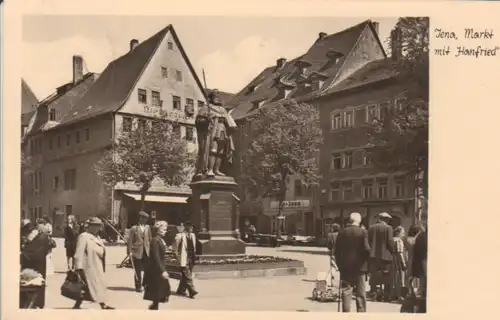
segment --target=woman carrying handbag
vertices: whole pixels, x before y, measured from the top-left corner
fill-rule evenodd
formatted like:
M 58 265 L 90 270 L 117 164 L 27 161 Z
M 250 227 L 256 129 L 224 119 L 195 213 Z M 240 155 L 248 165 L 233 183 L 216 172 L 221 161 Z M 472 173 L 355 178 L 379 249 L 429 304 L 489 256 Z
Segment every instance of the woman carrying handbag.
M 76 300 L 73 309 L 80 309 L 83 301 L 87 299 L 100 304 L 101 308 L 105 310 L 114 309 L 106 304 L 106 298 L 107 288 L 105 278 L 105 245 L 97 235 L 102 228 L 103 224 L 101 220 L 96 217 L 91 217 L 88 222 L 88 229 L 78 237 L 75 255 L 74 257 L 75 269 L 82 283 L 85 285 L 88 296 Z

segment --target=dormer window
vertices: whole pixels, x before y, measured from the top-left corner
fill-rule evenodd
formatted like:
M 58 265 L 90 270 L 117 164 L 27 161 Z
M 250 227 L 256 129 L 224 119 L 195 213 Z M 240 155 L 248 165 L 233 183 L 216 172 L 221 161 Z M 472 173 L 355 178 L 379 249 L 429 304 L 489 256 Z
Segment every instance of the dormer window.
M 338 51 L 333 50 L 329 50 L 326 55 L 327 55 L 328 59 L 330 60 L 330 64 L 333 65 L 334 65 L 339 62 L 341 57 L 343 56 L 343 53 L 342 53 Z
M 247 94 L 251 94 L 251 93 L 255 92 L 255 91 L 258 86 L 259 85 L 253 85 L 249 86 L 247 90 Z
M 319 72 L 313 72 L 309 78 L 310 83 L 311 82 L 314 91 L 320 90 L 323 86 L 324 82 L 328 79 L 328 76 L 326 74 Z
M 295 64 L 299 71 L 299 75 L 307 75 L 311 66 L 311 65 L 312 64 L 307 61 L 300 59 L 296 61 Z
M 49 121 L 56 121 L 56 110 L 54 108 L 50 108 L 49 111 Z

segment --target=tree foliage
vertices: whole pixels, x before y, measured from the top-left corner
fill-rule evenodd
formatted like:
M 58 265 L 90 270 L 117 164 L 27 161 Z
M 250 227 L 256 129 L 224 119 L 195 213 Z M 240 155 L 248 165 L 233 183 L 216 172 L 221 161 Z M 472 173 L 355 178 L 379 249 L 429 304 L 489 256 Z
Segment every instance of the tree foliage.
M 159 117 L 150 120 L 138 119 L 137 125 L 130 128 L 122 127 L 114 145 L 97 164 L 95 169 L 105 185 L 112 190 L 120 182 L 134 182 L 141 192 L 141 208 L 143 208 L 145 196 L 154 180 L 160 180 L 169 185 L 178 186 L 187 182 L 195 159 L 194 154 L 187 150 L 187 141 L 180 137 L 180 131 L 174 130 L 175 123 L 170 123 L 163 112 Z
M 271 197 L 276 199 L 279 204 L 278 216 L 280 215 L 291 178 L 300 179 L 306 187 L 317 182 L 319 178 L 316 157 L 323 139 L 319 121 L 319 114 L 315 107 L 308 104 L 298 103 L 292 100 L 287 100 L 276 105 L 262 108 L 255 115 L 248 119 L 251 127 L 245 138 L 249 142 L 248 147 L 242 151 L 242 175 L 240 179 L 253 198 Z
M 405 84 L 405 95 L 407 99 L 402 108 L 392 108 L 383 112 L 383 116 L 376 120 L 369 133 L 371 147 L 370 151 L 374 164 L 385 169 L 406 171 L 416 177 L 417 187 L 422 193 L 423 198 L 427 198 L 427 192 L 429 113 L 429 18 L 400 18 L 393 31 L 392 35 L 398 37 L 399 41 L 395 43 L 401 51 L 399 59 L 393 59 L 398 82 Z

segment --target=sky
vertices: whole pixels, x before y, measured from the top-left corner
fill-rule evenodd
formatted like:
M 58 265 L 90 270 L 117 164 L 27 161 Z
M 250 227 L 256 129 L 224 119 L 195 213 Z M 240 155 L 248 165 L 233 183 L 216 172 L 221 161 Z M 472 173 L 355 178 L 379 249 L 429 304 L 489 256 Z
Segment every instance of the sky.
M 101 73 L 108 63 L 126 53 L 131 39 L 137 39 L 142 42 L 169 24 L 173 25 L 187 54 L 197 73 L 201 78 L 201 70 L 205 70 L 207 87 L 233 93 L 237 93 L 266 67 L 274 65 L 279 57 L 284 57 L 290 60 L 306 52 L 316 39 L 319 32 L 334 33 L 369 19 L 379 22 L 380 37 L 384 45 L 398 18 L 356 17 L 352 18 L 324 17 L 299 18 L 295 17 L 267 17 L 165 16 L 144 16 L 64 15 L 26 15 L 23 19 L 23 64 L 22 75 L 40 100 L 51 94 L 55 88 L 72 80 L 72 55 L 77 54 L 82 55 L 88 72 Z

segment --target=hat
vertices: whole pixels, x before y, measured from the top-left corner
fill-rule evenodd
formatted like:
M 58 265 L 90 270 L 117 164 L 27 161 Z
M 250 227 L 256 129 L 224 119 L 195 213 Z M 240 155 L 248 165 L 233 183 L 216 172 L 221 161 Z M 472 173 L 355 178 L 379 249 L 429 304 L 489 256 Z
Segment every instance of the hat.
M 90 225 L 102 225 L 103 223 L 101 219 L 97 217 L 92 217 L 88 219 L 87 223 Z
M 149 218 L 149 216 L 146 212 L 142 211 L 139 212 L 139 217 Z
M 32 231 L 35 227 L 33 223 L 28 219 L 23 219 L 21 222 L 21 231 L 24 235 L 25 234 Z
M 391 219 L 392 218 L 391 215 L 390 215 L 386 212 L 381 212 L 383 213 L 379 213 L 378 217 L 381 218 L 387 219 Z
M 184 227 L 191 226 L 192 226 L 192 225 L 191 221 L 186 221 L 183 223 Z

